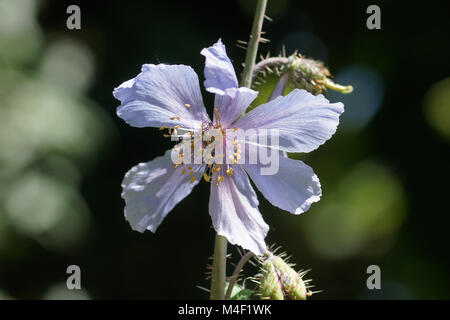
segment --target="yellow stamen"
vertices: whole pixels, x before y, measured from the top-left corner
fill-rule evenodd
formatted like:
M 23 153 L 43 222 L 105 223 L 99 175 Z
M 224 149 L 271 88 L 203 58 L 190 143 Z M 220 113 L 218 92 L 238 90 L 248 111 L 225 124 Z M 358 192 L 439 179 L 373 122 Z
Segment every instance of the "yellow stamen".
M 211 177 L 206 173 L 203 173 L 203 177 L 206 182 L 210 182 Z
M 195 182 L 196 180 L 196 176 L 193 176 L 190 180 L 190 182 L 191 184 Z
M 217 180 L 216 185 L 219 186 L 221 181 L 222 183 L 224 181 L 224 177 L 220 175 L 217 177 Z
M 182 176 L 186 171 L 186 168 L 183 168 L 182 172 L 181 173 Z
M 180 128 L 180 125 L 176 125 L 172 128 L 176 129 Z
M 160 130 L 160 131 L 165 129 L 167 127 L 164 125 L 158 129 Z
M 185 107 L 190 108 L 192 106 L 189 104 L 185 104 Z
M 231 168 L 226 171 L 228 175 L 232 176 L 233 174 L 233 168 Z

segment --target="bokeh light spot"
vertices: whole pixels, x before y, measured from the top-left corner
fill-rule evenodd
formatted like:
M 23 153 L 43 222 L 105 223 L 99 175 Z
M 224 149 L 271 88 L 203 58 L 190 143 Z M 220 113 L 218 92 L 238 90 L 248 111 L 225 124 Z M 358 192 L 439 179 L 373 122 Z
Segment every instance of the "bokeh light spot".
M 42 44 L 42 35 L 41 30 L 36 18 L 36 12 L 38 1 L 30 0 L 2 0 L 0 3 L 0 60 L 11 65 L 22 65 L 28 62 L 38 54 Z
M 450 78 L 447 78 L 432 85 L 425 94 L 424 103 L 423 105 L 426 118 L 430 126 L 437 132 L 442 136 L 449 140 L 450 140 Z
M 341 118 L 341 128 L 349 130 L 358 130 L 364 127 L 375 115 L 382 103 L 384 96 L 384 81 L 377 71 L 368 65 L 355 64 L 347 67 L 340 71 L 334 79 L 336 83 L 347 85 L 351 85 L 355 88 L 352 93 L 344 95 L 336 92 L 330 91 L 327 95 L 330 101 L 335 102 L 341 101 L 345 107 L 345 112 Z
M 358 165 L 332 190 L 326 195 L 326 201 L 321 202 L 311 215 L 306 215 L 302 222 L 308 241 L 317 252 L 328 258 L 345 258 L 358 253 L 367 246 L 377 241 L 384 242 L 389 240 L 392 235 L 397 231 L 405 217 L 405 198 L 402 184 L 393 172 L 385 166 L 375 161 L 366 161 Z
M 46 51 L 41 64 L 41 76 L 50 82 L 75 91 L 83 91 L 89 87 L 90 83 L 93 79 L 94 71 L 94 64 L 93 57 L 89 49 L 82 43 L 67 38 L 63 38 L 52 43 Z
M 5 206 L 8 217 L 14 227 L 18 230 L 53 248 L 66 248 L 72 246 L 82 239 L 85 233 L 88 221 L 88 213 L 87 208 L 83 201 L 72 187 L 48 176 L 34 172 L 19 176 L 9 187 L 5 195 Z

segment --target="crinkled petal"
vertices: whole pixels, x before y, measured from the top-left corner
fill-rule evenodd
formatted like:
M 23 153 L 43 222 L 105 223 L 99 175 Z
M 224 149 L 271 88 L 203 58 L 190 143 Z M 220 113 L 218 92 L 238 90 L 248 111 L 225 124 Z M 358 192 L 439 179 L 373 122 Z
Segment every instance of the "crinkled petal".
M 165 217 L 174 207 L 179 202 L 186 197 L 200 180 L 205 167 L 204 165 L 192 165 L 193 175 L 183 174 L 181 165 L 175 169 L 171 159 L 171 150 L 167 150 L 164 156 L 158 157 L 151 161 L 146 163 L 140 163 L 127 172 L 122 183 L 123 192 L 122 197 L 125 201 L 125 216 L 133 229 L 142 232 L 147 229 L 155 232 L 157 228 Z M 197 179 L 191 184 L 191 180 L 194 175 Z
M 308 210 L 312 203 L 319 201 L 322 193 L 319 179 L 310 167 L 299 160 L 295 160 L 280 156 L 279 159 L 279 169 L 277 173 L 273 175 L 262 175 L 260 170 L 262 166 L 255 164 L 242 165 L 256 186 L 269 202 L 278 207 L 294 214 L 299 214 Z
M 232 88 L 226 89 L 224 94 L 222 95 L 217 94 L 215 97 L 215 105 L 220 115 L 220 122 L 224 127 L 228 127 L 245 112 L 245 111 L 258 94 L 258 92 L 248 88 L 244 87 L 238 88 Z M 215 119 L 217 121 L 217 113 L 214 113 Z
M 137 77 L 124 82 L 118 87 L 114 89 L 113 94 L 113 96 L 124 104 L 134 99 L 135 94 L 133 88 L 136 78 L 137 78 L 143 73 L 140 73 Z
M 191 130 L 200 128 L 202 122 L 210 122 L 209 118 L 203 103 L 197 75 L 191 67 L 182 65 L 166 65 L 162 64 L 156 65 L 148 64 L 142 66 L 142 71 L 136 78 L 126 81 L 114 90 L 113 94 L 117 99 L 121 101 L 121 105 L 117 108 L 117 114 L 129 124 L 136 127 L 173 127 L 178 124 L 183 128 Z
M 258 255 L 263 255 L 266 251 L 266 245 L 264 239 L 270 227 L 264 221 L 258 209 L 257 197 L 252 187 L 246 174 L 240 166 L 233 166 L 234 170 L 233 177 L 225 174 L 223 182 L 217 187 L 217 173 L 211 183 L 211 191 L 209 207 L 209 212 L 212 218 L 213 226 L 218 234 L 226 237 L 230 243 L 240 246 Z
M 335 133 L 339 120 L 339 116 L 344 112 L 343 103 L 331 103 L 322 95 L 315 96 L 304 90 L 296 89 L 286 96 L 281 96 L 267 103 L 257 107 L 236 122 L 235 126 L 245 130 L 248 129 L 274 129 L 279 131 L 279 141 L 278 145 L 268 145 L 269 147 L 278 149 L 289 152 L 309 152 L 316 149 L 331 137 Z M 258 135 L 263 131 L 255 130 L 255 134 Z
M 200 53 L 206 57 L 204 73 L 205 78 L 204 87 L 210 92 L 218 94 L 224 94 L 226 89 L 231 88 L 238 88 L 238 83 L 235 71 L 231 62 L 226 53 L 225 47 L 221 41 L 221 38 L 212 47 L 204 48 Z

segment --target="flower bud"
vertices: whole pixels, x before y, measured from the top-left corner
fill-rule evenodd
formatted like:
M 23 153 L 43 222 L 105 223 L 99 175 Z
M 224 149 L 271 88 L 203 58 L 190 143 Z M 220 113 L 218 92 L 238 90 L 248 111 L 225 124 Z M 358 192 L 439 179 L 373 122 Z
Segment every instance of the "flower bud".
M 279 256 L 271 254 L 266 260 L 262 262 L 262 269 L 261 278 L 259 286 L 261 297 L 262 299 L 281 300 L 306 300 L 306 298 L 312 294 L 308 289 L 305 282 L 302 278 L 306 272 L 298 273 L 287 263 Z
M 291 56 L 287 57 L 283 54 L 277 57 L 263 57 L 259 63 L 255 66 L 253 76 L 255 85 L 261 84 L 268 74 L 275 74 L 280 77 L 280 81 L 283 84 L 282 89 L 276 88 L 275 96 L 282 95 L 287 84 L 300 89 L 304 89 L 316 95 L 322 93 L 328 89 L 340 92 L 344 94 L 351 93 L 354 88 L 350 85 L 345 86 L 334 83 L 331 79 L 331 74 L 321 61 L 311 59 L 294 52 Z M 285 79 L 286 74 L 288 81 Z
M 314 94 L 318 94 L 329 89 L 341 92 L 345 94 L 353 91 L 353 86 L 343 86 L 335 83 L 330 79 L 331 75 L 329 71 L 321 61 L 310 59 L 295 53 L 289 57 L 288 69 L 289 67 L 289 79 L 294 86 L 298 88 L 302 88 Z

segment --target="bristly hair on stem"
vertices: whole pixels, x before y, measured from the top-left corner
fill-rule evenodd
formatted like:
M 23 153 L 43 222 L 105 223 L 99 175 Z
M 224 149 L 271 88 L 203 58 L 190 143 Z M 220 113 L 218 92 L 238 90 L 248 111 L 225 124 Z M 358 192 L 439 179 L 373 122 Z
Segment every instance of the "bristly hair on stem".
M 249 251 L 244 255 L 242 256 L 240 260 L 236 266 L 234 271 L 232 275 L 229 280 L 229 284 L 225 296 L 225 300 L 229 300 L 230 299 L 233 288 L 239 277 L 240 273 L 242 270 L 244 266 L 249 260 L 255 256 L 251 251 Z
M 261 38 L 261 32 L 263 23 L 265 16 L 265 11 L 267 3 L 267 0 L 258 0 L 257 4 L 251 32 L 248 43 L 246 56 L 244 68 L 242 75 L 241 81 L 241 85 L 245 87 L 251 88 L 253 71 L 257 54 L 259 42 L 267 42 L 267 39 Z

